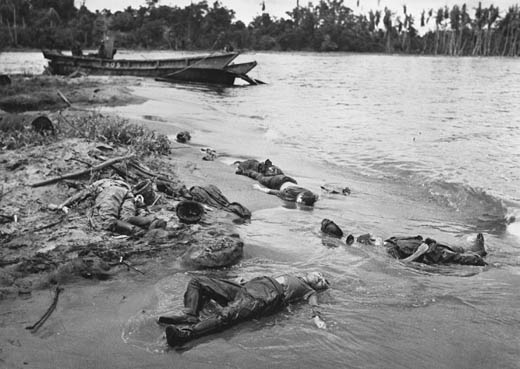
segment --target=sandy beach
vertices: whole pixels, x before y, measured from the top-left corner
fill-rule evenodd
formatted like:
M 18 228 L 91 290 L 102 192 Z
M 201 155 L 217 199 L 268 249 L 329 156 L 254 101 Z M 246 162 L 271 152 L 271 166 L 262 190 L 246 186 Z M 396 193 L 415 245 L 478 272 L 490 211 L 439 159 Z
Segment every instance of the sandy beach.
M 157 351 L 157 347 L 167 350 L 161 327 L 157 325 L 155 349 L 148 351 L 136 347 L 122 336 L 125 325 L 139 313 L 149 321 L 155 319 L 157 306 L 157 292 L 153 285 L 179 268 L 189 272 L 192 268 L 180 264 L 179 257 L 183 248 L 172 239 L 170 247 L 178 252 L 155 254 L 132 259 L 132 265 L 140 270 L 112 266 L 108 280 L 84 279 L 73 272 L 59 277 L 59 284 L 63 289 L 54 312 L 38 331 L 34 333 L 24 328 L 37 321 L 53 300 L 55 284 L 48 282 L 49 269 L 40 273 L 24 274 L 12 272 L 18 257 L 32 259 L 42 247 L 51 250 L 75 237 L 75 243 L 82 242 L 80 230 L 68 230 L 68 236 L 60 237 L 62 224 L 47 230 L 26 235 L 23 242 L 15 243 L 4 234 L 4 243 L 10 251 L 5 250 L 2 272 L 2 299 L 0 305 L 2 332 L 1 337 L 0 366 L 7 368 L 112 368 L 147 367 L 213 367 L 199 363 L 187 353 L 183 355 L 157 355 L 149 351 Z M 53 165 L 65 165 L 59 158 L 68 147 L 77 155 L 85 154 L 96 143 L 59 139 L 49 138 L 45 146 L 31 146 L 0 152 L 0 162 L 6 167 L 17 160 L 22 162 L 19 168 L 5 171 L 3 210 L 16 209 L 20 215 L 17 223 L 9 223 L 3 230 L 14 236 L 18 230 L 27 229 L 26 218 L 33 220 L 46 204 L 64 199 L 59 183 L 33 189 L 27 185 L 54 171 Z M 172 135 L 171 155 L 159 157 L 162 172 L 170 173 L 187 187 L 216 185 L 230 201 L 239 202 L 253 212 L 278 205 L 277 199 L 253 190 L 251 180 L 234 174 L 235 168 L 218 160 L 204 162 L 201 147 L 175 142 L 171 126 L 165 127 L 158 122 L 147 128 Z M 67 108 L 59 98 L 54 101 L 53 111 L 30 111 L 17 119 L 27 119 L 42 114 L 48 115 L 50 119 L 60 125 L 93 111 L 101 105 L 138 103 L 143 100 L 130 94 L 132 83 L 138 84 L 139 80 L 126 79 L 115 84 L 106 80 L 81 79 L 63 81 L 58 78 L 56 87 L 71 101 L 73 107 Z M 232 228 L 231 217 L 226 213 L 211 211 L 211 216 L 205 225 L 190 226 L 195 230 L 206 226 L 228 230 Z M 35 169 L 34 159 L 39 154 L 46 159 L 45 168 Z M 170 212 L 167 226 L 178 226 L 178 219 Z M 111 234 L 90 241 L 101 242 L 117 235 Z M 24 100 L 34 99 L 29 91 L 23 91 Z M 24 199 L 31 210 L 26 212 L 23 206 Z M 51 264 L 59 264 L 60 260 L 50 260 Z M 50 77 L 43 77 L 47 86 Z M 61 115 L 55 112 L 58 103 Z M 46 94 L 53 96 L 52 87 Z

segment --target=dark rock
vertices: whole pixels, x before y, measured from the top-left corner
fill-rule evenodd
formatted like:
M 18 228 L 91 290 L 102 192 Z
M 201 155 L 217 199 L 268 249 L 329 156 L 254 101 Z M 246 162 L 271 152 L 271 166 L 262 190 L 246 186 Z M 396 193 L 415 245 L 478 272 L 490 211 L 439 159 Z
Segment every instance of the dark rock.
M 230 266 L 238 262 L 243 257 L 243 242 L 234 235 L 232 236 L 209 236 L 209 235 L 190 247 L 183 256 L 183 262 L 189 265 L 199 268 L 216 268 Z

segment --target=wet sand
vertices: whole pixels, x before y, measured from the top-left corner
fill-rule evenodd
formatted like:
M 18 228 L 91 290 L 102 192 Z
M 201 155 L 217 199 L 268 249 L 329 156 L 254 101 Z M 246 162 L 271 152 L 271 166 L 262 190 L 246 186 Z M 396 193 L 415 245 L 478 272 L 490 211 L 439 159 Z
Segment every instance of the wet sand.
M 0 301 L 0 318 L 2 329 L 0 336 L 0 367 L 11 368 L 129 368 L 145 367 L 168 368 L 211 368 L 210 359 L 205 362 L 197 361 L 196 354 L 188 352 L 181 354 L 167 352 L 163 354 L 152 353 L 125 342 L 122 337 L 124 325 L 138 314 L 144 314 L 149 319 L 154 319 L 157 299 L 155 284 L 162 279 L 181 270 L 189 273 L 189 268 L 183 268 L 178 261 L 158 258 L 137 265 L 145 275 L 121 267 L 109 281 L 90 280 L 77 277 L 65 282 L 55 311 L 37 332 L 33 333 L 25 328 L 36 322 L 51 304 L 54 294 L 54 286 L 34 290 L 28 294 L 6 297 Z M 239 202 L 252 211 L 279 206 L 279 199 L 254 190 L 251 179 L 234 174 L 234 166 L 223 163 L 218 158 L 214 161 L 203 161 L 200 147 L 173 142 L 173 152 L 170 159 L 174 161 L 176 174 L 189 189 L 193 185 L 216 185 L 229 200 Z M 98 105 L 117 100 L 117 104 L 139 102 L 140 98 L 130 95 L 126 87 L 122 96 L 120 87 L 91 87 L 102 99 L 97 101 Z M 157 345 L 167 351 L 161 327 L 157 326 Z M 75 106 L 95 108 L 92 101 L 83 101 Z M 229 356 L 225 361 L 232 367 L 240 367 L 242 363 L 234 362 Z M 149 128 L 160 130 L 165 130 L 158 121 Z M 247 254 L 247 243 L 243 250 Z M 67 114 L 75 114 L 71 109 Z M 254 366 L 261 367 L 259 362 Z M 228 354 L 223 352 L 222 358 Z M 188 279 L 181 273 L 182 278 Z

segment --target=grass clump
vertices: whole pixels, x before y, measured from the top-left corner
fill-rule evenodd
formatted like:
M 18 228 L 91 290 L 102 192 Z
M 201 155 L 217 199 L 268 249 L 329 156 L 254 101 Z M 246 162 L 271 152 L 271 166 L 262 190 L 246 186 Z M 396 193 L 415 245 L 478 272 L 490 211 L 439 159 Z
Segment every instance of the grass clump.
M 84 112 L 66 116 L 61 114 L 52 119 L 57 134 L 40 134 L 34 131 L 30 124 L 30 120 L 19 118 L 15 119 L 11 117 L 0 120 L 0 150 L 5 149 L 11 150 L 29 146 L 36 146 L 41 145 L 64 138 L 82 138 L 99 141 L 114 145 L 128 146 L 139 155 L 150 155 L 154 154 L 163 155 L 170 154 L 172 150 L 170 141 L 166 135 L 160 134 L 142 125 L 130 123 L 125 119 L 118 117 L 107 116 L 94 112 L 87 113 Z
M 66 105 L 58 96 L 56 92 L 58 88 L 66 88 L 71 85 L 71 82 L 63 78 L 52 77 L 48 76 L 13 76 L 11 85 L 4 86 L 0 86 L 0 109 L 12 113 L 16 113 L 28 111 L 57 109 L 64 108 Z
M 23 147 L 44 145 L 44 144 L 49 143 L 52 138 L 38 133 L 31 128 L 30 123 L 30 116 L 20 115 L 5 115 L 0 117 L 0 151 L 4 149 L 11 150 L 17 149 Z
M 62 125 L 65 136 L 78 136 L 78 134 L 89 139 L 102 141 L 108 143 L 118 145 L 131 146 L 137 153 L 145 155 L 154 154 L 166 155 L 171 153 L 171 143 L 167 136 L 156 132 L 142 125 L 130 123 L 125 119 L 118 117 L 108 117 L 98 113 L 92 113 L 85 116 L 76 117 L 72 119 L 66 118 L 68 125 Z

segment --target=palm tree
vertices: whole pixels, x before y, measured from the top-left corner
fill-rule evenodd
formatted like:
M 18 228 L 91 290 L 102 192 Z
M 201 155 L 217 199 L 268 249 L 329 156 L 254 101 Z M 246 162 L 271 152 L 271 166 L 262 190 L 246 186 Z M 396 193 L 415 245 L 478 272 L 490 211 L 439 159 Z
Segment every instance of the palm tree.
M 480 1 L 478 6 L 475 10 L 475 18 L 474 23 L 476 35 L 475 42 L 472 53 L 473 56 L 481 54 L 482 50 L 482 43 L 483 33 L 482 29 L 487 20 L 488 13 L 487 11 L 483 11 L 482 6 Z
M 468 13 L 467 12 L 466 4 L 463 4 L 461 9 L 460 18 L 460 28 L 458 44 L 459 50 L 459 55 L 464 54 L 465 47 L 466 43 L 465 39 L 463 44 L 462 41 L 464 32 L 467 28 L 467 25 L 471 23 L 471 19 Z
M 384 12 L 383 23 L 385 27 L 386 33 L 385 32 L 386 44 L 386 50 L 387 52 L 391 52 L 393 48 L 392 47 L 391 40 L 392 26 L 392 22 L 391 18 L 392 14 L 390 10 L 389 9 L 385 7 Z
M 518 5 L 509 7 L 508 11 L 499 23 L 498 26 L 498 30 L 500 31 L 502 39 L 504 39 L 503 44 L 501 55 L 514 55 L 514 40 L 516 39 L 518 31 L 518 26 L 519 10 Z
M 459 40 L 458 34 L 460 33 L 461 15 L 460 8 L 455 4 L 450 11 L 450 25 L 451 29 L 449 47 L 448 51 L 450 55 L 458 55 L 459 51 L 458 38 Z
M 436 30 L 435 28 L 434 54 L 437 55 L 439 50 L 440 36 L 440 30 L 442 22 L 444 18 L 444 12 L 442 8 L 438 8 L 437 14 L 435 18 Z
M 494 33 L 492 29 L 493 24 L 495 23 L 499 16 L 499 8 L 492 5 L 489 8 L 489 13 L 487 21 L 487 31 L 485 49 L 485 55 L 494 55 L 498 54 L 497 42 L 496 37 L 492 37 Z M 491 46 L 493 43 L 493 50 L 491 50 Z M 494 38 L 495 42 L 492 42 Z

